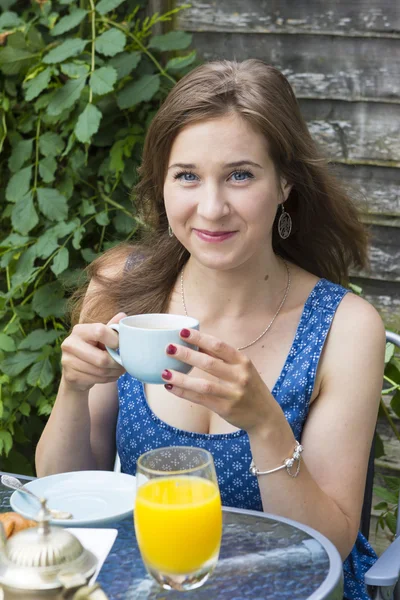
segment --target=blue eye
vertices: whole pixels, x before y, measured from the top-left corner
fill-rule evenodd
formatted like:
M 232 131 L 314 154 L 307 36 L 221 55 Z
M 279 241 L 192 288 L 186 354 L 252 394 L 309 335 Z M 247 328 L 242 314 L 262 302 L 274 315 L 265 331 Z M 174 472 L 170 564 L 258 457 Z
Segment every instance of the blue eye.
M 174 179 L 178 179 L 183 181 L 186 182 L 193 182 L 197 180 L 197 176 L 193 173 L 188 171 L 181 171 L 174 175 Z
M 254 177 L 252 173 L 249 171 L 241 170 L 239 170 L 232 173 L 231 176 L 233 180 L 238 182 L 243 181 L 245 181 Z

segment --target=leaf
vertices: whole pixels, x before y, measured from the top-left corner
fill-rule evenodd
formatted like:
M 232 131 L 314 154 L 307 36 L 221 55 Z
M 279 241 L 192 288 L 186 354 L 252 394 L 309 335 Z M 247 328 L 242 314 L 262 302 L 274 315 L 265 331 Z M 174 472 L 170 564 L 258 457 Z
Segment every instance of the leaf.
M 39 401 L 36 405 L 37 407 L 38 415 L 49 416 L 51 413 L 53 406 L 49 401 L 48 399 L 43 396 L 42 396 Z
M 74 10 L 69 14 L 63 17 L 60 20 L 54 27 L 51 31 L 51 35 L 55 36 L 60 35 L 67 32 L 76 27 L 80 24 L 87 14 L 88 14 L 86 10 L 78 8 Z
M 93 72 L 90 78 L 90 86 L 94 94 L 101 95 L 106 94 L 112 91 L 115 83 L 117 79 L 117 70 L 110 66 L 102 67 L 98 69 Z
M 135 230 L 137 224 L 136 224 L 135 220 L 124 213 L 118 212 L 116 216 L 113 219 L 113 224 L 117 232 L 125 235 L 130 233 Z
M 3 333 L 0 333 L 0 350 L 2 350 L 6 352 L 13 352 L 16 350 L 16 346 L 13 338 Z
M 77 249 L 77 250 L 81 248 L 81 241 L 83 236 L 85 232 L 85 227 L 81 226 L 76 229 L 74 233 L 72 242 L 73 248 Z
M 60 63 L 71 57 L 76 56 L 82 53 L 85 47 L 89 40 L 83 40 L 79 38 L 74 38 L 72 39 L 68 39 L 62 43 L 57 47 L 51 50 L 48 54 L 43 57 L 42 61 L 46 64 L 55 64 Z
M 83 64 L 78 64 L 71 62 L 73 63 L 65 63 L 61 65 L 61 71 L 66 75 L 71 78 L 77 78 L 85 76 L 89 73 L 89 65 Z
M 4 373 L 10 377 L 15 377 L 23 372 L 26 368 L 34 363 L 39 356 L 40 352 L 23 351 L 19 351 L 5 358 L 1 363 L 1 369 Z
M 57 90 L 51 99 L 47 109 L 47 114 L 51 116 L 56 116 L 60 114 L 65 110 L 73 106 L 75 102 L 79 99 L 86 82 L 86 77 L 81 77 L 81 78 L 69 80 L 65 85 Z
M 34 265 L 35 260 L 37 257 L 35 249 L 32 245 L 25 251 L 22 254 L 18 260 L 16 269 L 11 279 L 12 287 L 16 287 L 20 285 L 29 283 L 37 270 Z M 17 312 L 17 309 L 24 309 L 24 306 L 15 307 L 15 312 Z
M 395 351 L 395 347 L 394 344 L 390 343 L 386 343 L 385 356 L 384 362 L 386 364 L 390 361 L 393 356 Z
M 400 481 L 399 477 L 398 477 L 383 475 L 383 479 L 386 487 L 390 490 L 394 492 L 398 495 L 400 490 Z
M 60 283 L 56 281 L 49 284 L 46 284 L 39 288 L 34 294 L 32 301 L 32 306 L 36 313 L 42 318 L 55 317 L 59 317 L 63 316 L 64 312 L 65 301 L 63 297 L 64 293 Z
M 59 246 L 58 239 L 52 228 L 48 230 L 39 237 L 34 247 L 37 257 L 45 259 L 49 257 Z
M 49 131 L 40 136 L 39 143 L 39 148 L 42 155 L 46 156 L 58 157 L 63 150 L 65 145 L 63 139 L 57 134 L 53 132 Z
M 392 381 L 399 384 L 400 386 L 400 361 L 397 360 L 397 358 L 393 357 L 392 358 L 385 368 L 384 375 Z M 388 385 L 392 386 L 388 381 Z
M 25 24 L 19 17 L 17 13 L 9 11 L 6 11 L 1 14 L 0 19 L 0 29 L 4 31 L 10 30 L 18 27 Z
M 96 6 L 96 10 L 99 14 L 104 15 L 113 10 L 123 3 L 126 0 L 100 0 L 100 1 Z
M 87 199 L 83 199 L 81 206 L 81 214 L 82 216 L 86 216 L 91 215 L 96 213 L 96 208 L 94 204 L 88 200 Z
M 57 161 L 52 157 L 50 156 L 45 158 L 39 162 L 39 172 L 42 179 L 45 183 L 49 183 L 53 182 L 55 178 L 54 174 L 57 168 Z
M 14 147 L 12 151 L 11 155 L 8 161 L 8 165 L 11 171 L 14 173 L 20 170 L 26 161 L 31 157 L 33 146 L 33 139 L 19 141 Z
M 67 218 L 68 214 L 68 207 L 66 198 L 60 194 L 59 190 L 52 188 L 38 188 L 37 190 L 38 202 L 40 210 L 48 219 L 55 221 L 60 221 Z
M 400 415 L 400 389 L 398 389 L 392 398 L 390 402 L 390 405 L 394 413 L 399 417 Z
M 398 494 L 395 493 L 390 491 L 383 487 L 379 486 L 374 486 L 374 492 L 376 496 L 390 503 L 391 504 L 397 504 L 398 498 Z
M 18 75 L 20 71 L 28 69 L 31 62 L 37 58 L 37 54 L 18 48 L 12 47 L 9 43 L 4 49 L 0 49 L 0 70 L 6 75 Z
M 138 80 L 129 84 L 118 93 L 117 98 L 117 103 L 120 109 L 127 109 L 141 102 L 149 101 L 159 89 L 160 85 L 160 77 L 157 75 L 144 75 Z
M 22 340 L 18 347 L 19 350 L 27 349 L 32 350 L 38 350 L 42 348 L 45 344 L 51 344 L 62 335 L 62 332 L 55 330 L 51 330 L 37 329 L 28 334 L 28 336 L 23 340 Z
M 113 145 L 110 151 L 110 170 L 117 174 L 121 173 L 124 169 L 124 162 L 123 158 L 124 156 L 124 152 L 125 140 L 117 140 Z
M 35 314 L 30 304 L 28 305 L 20 305 L 15 307 L 15 311 L 18 317 L 22 320 L 32 320 L 35 316 Z
M 23 86 L 25 93 L 25 100 L 29 102 L 39 96 L 42 91 L 46 89 L 48 85 L 51 78 L 52 70 L 49 66 L 42 71 L 34 78 L 24 83 Z
M 60 249 L 58 253 L 55 255 L 51 269 L 53 273 L 57 276 L 68 268 L 69 262 L 69 253 L 68 249 L 64 247 Z
M 16 202 L 26 195 L 28 193 L 30 186 L 30 182 L 32 174 L 32 165 L 19 171 L 12 176 L 9 181 L 6 190 L 5 194 L 6 198 L 9 202 Z
M 142 57 L 141 53 L 137 51 L 127 52 L 121 53 L 111 58 L 108 64 L 116 69 L 117 73 L 117 79 L 119 80 L 128 75 L 137 67 Z
M 196 51 L 192 51 L 188 55 L 176 57 L 169 60 L 166 66 L 166 70 L 179 70 L 184 68 L 192 64 L 196 58 Z
M 23 235 L 25 235 L 31 231 L 40 221 L 33 203 L 33 197 L 32 192 L 28 192 L 24 197 L 17 201 L 12 211 L 11 217 L 12 225 L 15 230 Z
M 30 239 L 29 237 L 25 236 L 21 236 L 20 234 L 16 233 L 12 233 L 9 235 L 4 239 L 0 239 L 0 247 L 11 248 L 17 248 L 22 246 L 26 244 Z
M 27 381 L 29 385 L 43 389 L 45 388 L 53 381 L 54 375 L 53 369 L 50 360 L 47 358 L 34 364 L 31 368 L 28 374 Z
M 97 52 L 106 56 L 114 56 L 119 53 L 124 49 L 126 41 L 126 37 L 124 33 L 120 31 L 115 28 L 111 28 L 102 34 L 96 39 L 95 46 L 96 52 Z
M 88 143 L 93 135 L 98 131 L 102 117 L 102 113 L 92 104 L 88 104 L 84 110 L 80 115 L 76 124 L 74 132 L 78 140 L 84 143 Z
M 11 434 L 8 431 L 0 430 L 0 453 L 3 453 L 3 449 L 5 454 L 7 457 L 13 445 L 13 442 Z
M 391 532 L 391 533 L 396 534 L 397 521 L 396 517 L 393 513 L 389 512 L 390 513 L 387 513 L 385 517 L 385 521 L 387 526 Z
M 81 254 L 84 259 L 87 263 L 89 263 L 96 259 L 98 256 L 99 255 L 90 248 L 85 248 L 81 250 Z
M 389 507 L 388 506 L 387 502 L 381 502 L 377 504 L 374 507 L 375 510 L 385 510 Z
M 19 405 L 19 411 L 22 415 L 27 417 L 30 415 L 31 409 L 31 408 L 29 404 L 30 403 L 24 402 Z
M 101 226 L 106 226 L 109 224 L 110 220 L 107 211 L 103 211 L 97 214 L 96 213 L 95 221 Z
M 192 35 L 182 31 L 171 31 L 167 33 L 162 35 L 158 35 L 151 38 L 148 47 L 154 49 L 162 51 L 162 52 L 174 50 L 182 50 L 187 48 L 191 44 L 192 40 Z

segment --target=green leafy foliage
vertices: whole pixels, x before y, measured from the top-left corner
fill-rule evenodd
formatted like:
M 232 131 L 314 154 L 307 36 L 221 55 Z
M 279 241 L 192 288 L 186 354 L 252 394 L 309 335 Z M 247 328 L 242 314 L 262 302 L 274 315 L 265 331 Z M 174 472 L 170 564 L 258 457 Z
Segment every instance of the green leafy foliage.
M 130 198 L 130 191 L 139 162 L 146 126 L 173 84 L 195 62 L 195 52 L 187 52 L 181 57 L 176 51 L 188 48 L 191 37 L 181 31 L 154 37 L 154 25 L 170 22 L 182 7 L 165 13 L 146 16 L 146 0 L 49 0 L 42 2 L 4 2 L 0 19 L 0 33 L 7 32 L 0 49 L 0 214 L 2 235 L 0 243 L 0 469 L 33 475 L 34 448 L 53 405 L 60 377 L 60 346 L 67 333 L 66 302 L 70 292 L 67 282 L 77 283 L 87 263 L 115 243 L 134 237 L 138 225 Z
M 394 438 L 400 442 L 400 432 L 396 417 L 400 417 L 400 361 L 397 357 L 394 344 L 387 342 L 385 356 L 384 387 L 380 404 L 379 417 L 386 419 L 392 431 Z M 384 475 L 382 475 L 382 481 L 386 486 L 374 486 L 374 494 L 383 501 L 375 505 L 374 509 L 380 512 L 377 521 L 377 528 L 388 529 L 394 537 L 395 536 L 398 511 L 398 504 L 400 484 L 400 478 Z M 379 458 L 385 456 L 385 446 L 383 441 L 377 432 L 375 440 L 375 458 Z

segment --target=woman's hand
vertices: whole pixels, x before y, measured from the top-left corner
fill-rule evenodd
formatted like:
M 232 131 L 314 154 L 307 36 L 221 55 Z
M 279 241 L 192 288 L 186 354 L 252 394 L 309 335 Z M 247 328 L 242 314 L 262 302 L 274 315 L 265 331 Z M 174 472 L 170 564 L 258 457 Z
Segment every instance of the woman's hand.
M 118 347 L 118 334 L 106 325 L 101 323 L 79 324 L 73 327 L 71 334 L 64 341 L 61 346 L 62 354 L 62 381 L 69 389 L 79 391 L 87 391 L 96 384 L 116 381 L 125 370 L 112 359 L 105 349 L 105 345 L 114 349 Z M 117 323 L 127 315 L 119 313 L 110 320 L 108 324 Z
M 164 370 L 162 374 L 166 389 L 175 395 L 204 406 L 218 414 L 225 420 L 237 427 L 245 430 L 249 433 L 262 426 L 270 416 L 272 408 L 276 406 L 276 402 L 254 366 L 250 359 L 231 346 L 210 335 L 203 334 L 193 329 L 183 329 L 180 334 L 182 339 L 189 343 L 199 347 L 199 352 L 184 346 L 170 344 L 165 351 L 168 355 L 199 369 L 212 376 L 212 379 L 191 377 L 173 370 Z

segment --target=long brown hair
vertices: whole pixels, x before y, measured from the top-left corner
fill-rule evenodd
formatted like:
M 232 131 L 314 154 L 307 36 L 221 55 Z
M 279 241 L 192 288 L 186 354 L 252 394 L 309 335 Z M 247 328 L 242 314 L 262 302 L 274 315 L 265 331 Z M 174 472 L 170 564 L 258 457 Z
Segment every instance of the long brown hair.
M 278 175 L 294 185 L 284 206 L 294 222 L 290 238 L 282 241 L 277 232 L 278 212 L 273 231 L 273 248 L 276 253 L 314 274 L 338 283 L 347 284 L 349 267 L 364 267 L 367 261 L 367 232 L 358 218 L 358 211 L 320 153 L 307 128 L 291 86 L 283 75 L 275 68 L 255 59 L 250 59 L 242 62 L 228 61 L 211 62 L 196 68 L 176 84 L 153 119 L 146 137 L 141 166 L 139 170 L 140 181 L 135 190 L 135 204 L 142 218 L 152 229 L 135 247 L 122 246 L 107 252 L 88 267 L 89 276 L 103 283 L 104 294 L 96 294 L 87 313 L 89 320 L 106 320 L 119 310 L 132 314 L 144 312 L 164 312 L 167 308 L 171 292 L 181 269 L 189 257 L 189 253 L 175 237 L 169 237 L 167 218 L 163 198 L 163 186 L 172 144 L 180 131 L 189 124 L 234 113 L 239 115 L 265 136 Z M 104 275 L 117 260 L 124 260 L 131 252 L 136 258 L 131 269 L 120 277 L 118 285 L 109 285 Z M 79 301 L 75 308 L 75 315 L 80 306 Z

